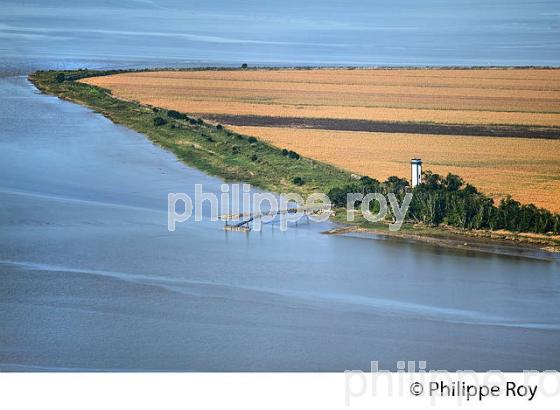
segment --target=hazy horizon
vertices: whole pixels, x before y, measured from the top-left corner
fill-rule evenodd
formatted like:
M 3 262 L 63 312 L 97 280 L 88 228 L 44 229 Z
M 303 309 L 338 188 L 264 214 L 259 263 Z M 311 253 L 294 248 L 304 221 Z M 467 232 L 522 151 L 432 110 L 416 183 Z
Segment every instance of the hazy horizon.
M 3 11 L 0 17 L 0 57 L 5 60 L 34 60 L 60 62 L 87 60 L 134 62 L 170 62 L 198 64 L 329 65 L 371 66 L 512 65 L 560 66 L 560 3 L 549 0 L 529 3 L 516 0 L 472 1 L 461 0 L 452 2 L 430 0 L 420 3 L 410 0 L 382 1 L 308 1 L 301 5 L 299 1 L 265 2 L 253 0 L 232 3 L 224 0 L 210 2 L 169 0 L 85 0 L 77 4 L 69 1 L 51 2 L 43 0 L 30 0 L 24 4 L 10 0 L 3 2 Z

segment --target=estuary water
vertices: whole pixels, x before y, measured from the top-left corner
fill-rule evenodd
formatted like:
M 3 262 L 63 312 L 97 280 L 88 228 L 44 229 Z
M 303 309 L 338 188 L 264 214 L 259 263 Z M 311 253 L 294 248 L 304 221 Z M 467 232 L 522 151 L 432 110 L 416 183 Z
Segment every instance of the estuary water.
M 207 0 L 38 0 L 2 0 L 0 18 L 0 56 L 10 59 L 23 56 L 31 62 L 65 59 L 115 59 L 127 64 L 141 60 L 158 66 L 162 60 L 208 64 L 335 65 L 558 65 L 560 60 L 560 3 L 555 0 L 326 0 Z
M 167 231 L 167 193 L 193 193 L 195 183 L 203 183 L 205 191 L 219 192 L 221 181 L 187 167 L 140 135 L 113 123 L 88 109 L 38 92 L 26 79 L 26 73 L 39 68 L 99 68 L 254 63 L 287 65 L 488 64 L 559 64 L 558 2 L 482 1 L 431 1 L 351 2 L 322 1 L 294 2 L 181 2 L 172 0 L 53 2 L 34 0 L 23 3 L 3 0 L 0 18 L 0 343 L 0 371 L 76 370 L 165 371 L 333 371 L 370 368 L 370 361 L 379 361 L 381 368 L 395 370 L 400 360 L 426 361 L 429 369 L 519 370 L 526 369 L 560 369 L 560 266 L 559 262 L 445 249 L 423 244 L 395 240 L 320 235 L 329 224 L 303 224 L 283 232 L 269 225 L 260 233 L 225 232 L 218 221 L 186 222 L 174 232 Z
M 39 93 L 23 76 L 6 76 L 0 82 L 0 370 L 119 370 L 278 371 L 282 370 L 335 371 L 350 369 L 368 369 L 372 360 L 393 371 L 398 360 L 426 360 L 430 369 L 560 369 L 560 264 L 556 262 L 442 249 L 428 245 L 390 240 L 341 237 L 319 234 L 329 225 L 305 224 L 283 231 L 268 225 L 259 233 L 224 232 L 220 222 L 203 221 L 179 224 L 175 233 L 167 230 L 167 192 L 193 192 L 195 183 L 203 183 L 205 191 L 219 192 L 221 181 L 180 164 L 173 155 L 151 144 L 144 136 L 117 125 L 86 108 Z

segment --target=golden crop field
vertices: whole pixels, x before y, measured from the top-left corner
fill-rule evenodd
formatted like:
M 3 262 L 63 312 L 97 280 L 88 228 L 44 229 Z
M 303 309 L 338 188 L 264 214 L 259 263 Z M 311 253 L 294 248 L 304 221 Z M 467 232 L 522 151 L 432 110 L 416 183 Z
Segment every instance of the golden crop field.
M 423 69 L 318 69 L 303 70 L 285 69 L 281 70 L 222 70 L 141 72 L 89 78 L 81 81 L 110 89 L 116 97 L 183 112 L 196 116 L 260 116 L 272 119 L 290 117 L 307 119 L 318 118 L 423 123 L 560 127 L 560 70 L 546 69 L 467 69 L 463 70 Z M 517 200 L 560 211 L 560 141 L 535 138 L 484 137 L 345 131 L 321 129 L 287 128 L 283 125 L 273 123 L 267 127 L 243 126 L 231 127 L 241 133 L 265 139 L 278 147 L 291 149 L 311 158 L 334 164 L 350 171 L 382 180 L 391 175 L 410 178 L 410 158 L 418 156 L 424 160 L 425 168 L 441 174 L 456 173 L 486 193 L 498 198 L 510 194 Z
M 116 96 L 162 107 L 190 113 L 209 114 L 252 115 L 315 118 L 336 118 L 393 121 L 415 121 L 462 124 L 523 124 L 547 126 L 560 126 L 560 70 L 400 70 L 370 70 L 316 69 L 312 70 L 278 70 L 172 71 L 129 73 L 85 79 L 84 82 L 111 89 Z
M 283 148 L 293 150 L 303 155 L 350 170 L 360 175 L 367 175 L 382 180 L 392 175 L 410 178 L 410 158 L 421 157 L 424 163 L 424 168 L 445 175 L 450 172 L 461 176 L 468 182 L 497 199 L 509 194 L 515 199 L 525 203 L 532 203 L 560 213 L 560 140 L 534 140 L 523 138 L 503 138 L 381 133 L 263 127 L 231 127 L 239 133 L 256 136 Z

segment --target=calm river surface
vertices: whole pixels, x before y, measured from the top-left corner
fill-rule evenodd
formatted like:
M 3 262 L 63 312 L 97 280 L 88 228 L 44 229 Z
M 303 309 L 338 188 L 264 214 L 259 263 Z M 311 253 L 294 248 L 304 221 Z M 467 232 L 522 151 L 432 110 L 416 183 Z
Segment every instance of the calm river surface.
M 57 2 L 5 0 L 0 18 L 0 337 L 0 371 L 39 370 L 335 371 L 369 368 L 371 360 L 378 360 L 382 368 L 395 370 L 397 360 L 426 360 L 429 369 L 560 369 L 560 262 L 448 250 L 418 243 L 320 235 L 329 225 L 301 225 L 284 232 L 267 225 L 262 233 L 226 233 L 219 222 L 182 223 L 174 233 L 167 232 L 167 192 L 193 192 L 195 183 L 203 183 L 206 191 L 219 191 L 221 181 L 189 168 L 139 134 L 116 125 L 88 109 L 41 94 L 26 80 L 26 73 L 38 68 L 92 68 L 162 66 L 250 62 L 285 64 L 560 64 L 558 2 L 493 1 L 381 1 L 378 8 L 366 1 L 340 2 L 333 1 L 241 2 L 181 2 L 173 0 Z

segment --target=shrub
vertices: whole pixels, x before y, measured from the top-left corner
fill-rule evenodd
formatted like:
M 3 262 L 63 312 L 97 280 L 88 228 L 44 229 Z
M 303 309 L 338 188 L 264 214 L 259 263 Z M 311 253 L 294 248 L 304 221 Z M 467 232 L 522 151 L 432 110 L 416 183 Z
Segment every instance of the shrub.
M 158 116 L 154 118 L 153 121 L 154 126 L 161 126 L 166 124 L 167 122 L 166 120 L 161 117 Z
M 190 124 L 195 125 L 197 124 L 197 120 L 193 118 L 190 118 L 189 121 Z
M 330 190 L 327 194 L 333 205 L 337 207 L 342 207 L 346 206 L 347 202 L 347 193 L 351 192 L 355 192 L 358 190 L 351 188 L 346 187 L 335 187 Z
M 248 68 L 248 64 L 244 63 L 241 65 L 242 70 L 243 69 L 247 69 Z
M 301 177 L 297 176 L 293 178 L 292 182 L 296 185 L 300 186 L 304 185 L 305 182 Z
M 173 110 L 169 110 L 167 113 L 167 116 L 174 119 L 185 119 L 186 116 L 183 114 L 177 111 Z
M 283 156 L 287 156 L 289 153 L 290 152 L 286 149 L 282 149 L 281 153 L 282 153 Z
M 216 141 L 210 136 L 208 136 L 206 137 L 207 141 L 212 143 Z
M 55 77 L 55 81 L 58 83 L 63 83 L 61 82 L 65 81 L 65 74 L 63 73 L 57 73 Z
M 240 151 L 239 147 L 235 145 L 233 146 L 232 147 L 232 153 L 234 154 L 238 154 Z
M 258 160 L 258 156 L 255 154 L 253 154 L 250 159 L 254 162 Z
M 248 139 L 248 142 L 251 143 L 255 143 L 257 142 L 257 138 L 256 138 L 252 136 L 251 135 Z
M 288 157 L 293 159 L 297 159 L 296 160 L 300 159 L 300 155 L 297 152 L 293 151 L 289 150 L 291 151 L 288 151 Z
M 218 130 L 222 130 L 223 128 L 224 127 L 220 124 L 217 124 L 216 127 Z

